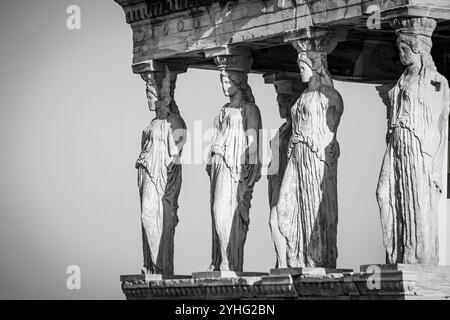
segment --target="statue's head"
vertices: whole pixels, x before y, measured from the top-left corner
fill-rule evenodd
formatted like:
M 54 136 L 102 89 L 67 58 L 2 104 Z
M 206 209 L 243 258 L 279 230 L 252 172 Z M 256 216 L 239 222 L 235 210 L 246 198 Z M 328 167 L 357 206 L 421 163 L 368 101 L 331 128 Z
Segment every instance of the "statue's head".
M 326 74 L 327 72 L 326 57 L 326 53 L 316 52 L 302 52 L 298 54 L 298 59 L 297 61 L 300 73 L 300 76 L 303 83 L 309 82 L 312 77 L 316 74 Z
M 143 79 L 146 81 L 146 91 L 149 109 L 157 112 L 163 109 L 169 109 L 172 102 L 175 88 L 175 84 L 176 78 L 172 79 L 173 77 L 166 66 L 166 72 L 146 72 L 141 74 Z
M 421 53 L 417 51 L 411 43 L 410 41 L 400 40 L 398 42 L 399 55 L 401 63 L 405 66 L 418 65 L 420 65 L 421 57 Z
M 301 81 L 304 83 L 308 83 L 313 76 L 314 73 L 312 67 L 307 63 L 303 61 L 299 61 L 298 64 L 299 69 L 300 73 Z
M 237 71 L 231 71 L 223 69 L 220 72 L 220 77 L 222 85 L 223 92 L 226 97 L 231 97 L 241 91 L 244 101 L 254 102 L 254 98 L 250 87 L 248 84 L 248 77 L 246 73 Z
M 235 95 L 240 89 L 238 87 L 231 79 L 229 73 L 222 71 L 220 75 L 221 82 L 222 84 L 222 88 L 223 92 L 226 97 L 231 97 Z
M 335 36 L 334 32 L 323 31 L 322 36 L 315 38 L 298 40 L 293 42 L 293 44 L 298 53 L 297 63 L 298 65 L 302 82 L 317 85 L 333 86 L 332 80 L 328 70 L 327 57 L 336 47 L 338 43 L 338 37 Z M 312 83 L 311 80 L 315 80 Z
M 399 55 L 401 63 L 406 66 L 432 67 L 434 66 L 431 55 L 432 43 L 432 34 L 436 26 L 436 22 L 432 19 L 426 18 L 412 18 L 404 19 L 400 18 L 393 21 L 392 25 L 396 31 L 397 35 L 397 43 L 399 51 Z

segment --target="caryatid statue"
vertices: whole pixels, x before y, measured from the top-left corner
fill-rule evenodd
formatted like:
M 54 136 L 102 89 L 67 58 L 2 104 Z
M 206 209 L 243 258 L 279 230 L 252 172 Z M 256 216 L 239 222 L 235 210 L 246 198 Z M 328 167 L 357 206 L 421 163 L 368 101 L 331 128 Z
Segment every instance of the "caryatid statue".
M 298 65 L 302 82 L 307 83 L 307 87 L 295 104 L 291 107 L 292 127 L 292 135 L 289 142 L 287 153 L 287 165 L 281 185 L 279 200 L 277 204 L 278 224 L 281 235 L 286 239 L 287 251 L 287 267 L 315 267 L 335 268 L 337 257 L 337 233 L 338 213 L 337 190 L 337 165 L 340 152 L 337 136 L 337 131 L 343 111 L 343 102 L 341 96 L 334 88 L 327 66 L 327 55 L 337 45 L 330 34 L 325 32 L 320 38 L 296 40 L 292 43 L 298 52 Z M 281 263 L 278 267 L 286 267 Z
M 384 100 L 388 106 L 388 120 L 387 147 L 383 162 L 377 190 L 377 198 L 381 215 L 384 244 L 386 251 L 387 263 L 401 263 L 412 264 L 419 263 L 437 265 L 439 260 L 438 221 L 438 207 L 443 188 L 442 183 L 442 167 L 445 157 L 447 138 L 447 129 L 450 100 L 448 82 L 437 70 L 431 55 L 432 41 L 431 36 L 437 24 L 433 19 L 423 18 L 402 18 L 394 20 L 392 24 L 398 36 L 397 40 L 401 63 L 407 67 L 396 85 L 388 92 Z
M 166 65 L 165 71 L 149 72 L 140 73 L 146 82 L 148 103 L 150 110 L 156 112 L 156 116 L 142 134 L 141 152 L 135 166 L 138 171 L 138 181 L 141 203 L 141 218 L 142 222 L 144 259 L 143 273 L 154 274 L 173 275 L 174 271 L 173 263 L 174 259 L 174 238 L 175 228 L 178 222 L 177 210 L 182 178 L 182 169 L 180 161 L 183 146 L 186 140 L 186 126 L 174 99 L 174 92 L 177 73 L 169 70 Z
M 220 78 L 225 96 L 229 97 L 230 102 L 223 106 L 214 121 L 214 134 L 208 160 L 207 169 L 210 179 L 210 192 L 212 223 L 212 261 L 209 271 L 243 271 L 244 253 L 244 247 L 250 222 L 249 213 L 254 185 L 261 178 L 261 173 L 259 132 L 262 126 L 260 113 L 249 85 L 247 74 L 250 70 L 252 59 L 248 56 L 240 56 L 228 55 L 226 56 L 216 56 L 215 61 L 220 71 Z
M 265 75 L 265 82 L 274 84 L 277 95 L 277 99 L 280 117 L 285 121 L 278 130 L 276 136 L 271 140 L 270 145 L 272 153 L 271 161 L 267 171 L 268 181 L 268 190 L 270 210 L 270 214 L 269 223 L 276 253 L 276 268 L 287 267 L 287 248 L 286 239 L 281 233 L 278 224 L 277 204 L 279 199 L 280 187 L 287 164 L 287 155 L 289 142 L 292 134 L 292 130 L 291 107 L 297 100 L 306 86 L 300 80 L 300 76 L 292 76 L 282 73 L 278 73 L 271 75 Z

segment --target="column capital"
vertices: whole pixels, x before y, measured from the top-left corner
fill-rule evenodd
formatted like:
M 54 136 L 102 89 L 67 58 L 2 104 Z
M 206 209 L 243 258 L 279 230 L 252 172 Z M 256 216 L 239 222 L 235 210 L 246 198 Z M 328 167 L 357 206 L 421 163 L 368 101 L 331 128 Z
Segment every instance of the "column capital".
M 399 40 L 404 40 L 416 47 L 420 47 L 426 51 L 430 52 L 432 47 L 432 36 L 434 31 L 436 27 L 436 20 L 426 17 L 402 17 L 391 20 L 391 26 L 395 31 Z
M 317 27 L 308 28 L 294 31 L 284 36 L 284 41 L 292 44 L 298 53 L 307 52 L 315 52 L 319 53 L 330 54 L 337 46 L 338 42 L 345 41 L 347 37 L 347 30 L 343 29 L 339 29 L 331 30 L 327 28 Z
M 174 91 L 176 86 L 176 82 L 178 74 L 183 73 L 187 71 L 187 65 L 179 64 L 162 63 L 157 61 L 150 60 L 138 65 L 133 65 L 133 71 L 139 74 L 146 84 L 146 93 L 150 110 L 155 110 L 159 109 L 161 105 L 170 105 L 174 100 Z
M 251 72 L 251 68 L 253 61 L 250 50 L 248 48 L 237 46 L 230 46 L 226 45 L 228 46 L 223 46 L 206 50 L 205 53 L 205 57 L 210 58 L 214 58 L 214 61 L 220 71 L 231 71 L 247 73 Z

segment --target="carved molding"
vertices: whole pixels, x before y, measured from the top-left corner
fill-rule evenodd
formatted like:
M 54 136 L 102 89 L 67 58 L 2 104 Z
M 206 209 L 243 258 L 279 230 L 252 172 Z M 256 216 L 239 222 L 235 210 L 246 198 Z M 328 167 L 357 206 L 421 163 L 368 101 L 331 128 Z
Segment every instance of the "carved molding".
M 298 53 L 305 52 L 318 52 L 322 53 L 329 54 L 334 51 L 339 42 L 346 40 L 347 36 L 347 30 L 344 29 L 330 30 L 326 28 L 315 28 L 309 28 L 292 32 L 284 36 L 284 42 L 288 42 L 292 44 Z
M 160 0 L 152 1 L 114 0 L 124 7 L 127 23 L 133 23 L 148 19 L 164 16 L 183 11 L 200 7 L 208 6 L 217 1 L 209 0 Z

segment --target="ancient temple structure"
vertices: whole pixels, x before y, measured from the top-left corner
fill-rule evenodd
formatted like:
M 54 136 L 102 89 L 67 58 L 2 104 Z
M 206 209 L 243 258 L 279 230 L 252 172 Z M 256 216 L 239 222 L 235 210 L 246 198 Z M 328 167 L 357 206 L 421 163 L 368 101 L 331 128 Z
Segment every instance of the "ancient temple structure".
M 322 152 L 326 168 L 334 166 L 338 156 L 334 133 L 339 123 L 340 94 L 321 87 L 333 88 L 332 80 L 378 84 L 380 103 L 386 103 L 388 124 L 387 149 L 377 192 L 387 256 L 386 265 L 362 266 L 359 271 L 335 269 L 335 234 L 327 234 L 324 241 L 313 243 L 322 253 L 290 258 L 293 263 L 265 274 L 239 273 L 222 273 L 216 269 L 184 277 L 175 277 L 154 261 L 155 267 L 162 275 L 149 274 L 121 276 L 123 293 L 130 299 L 254 298 L 327 299 L 331 298 L 354 299 L 450 297 L 450 267 L 439 266 L 438 225 L 443 208 L 438 205 L 446 198 L 449 95 L 447 80 L 450 76 L 450 2 L 446 0 L 189 0 L 114 0 L 124 9 L 126 21 L 133 30 L 133 72 L 141 75 L 150 86 L 148 92 L 167 98 L 167 106 L 171 105 L 177 75 L 191 68 L 218 70 L 233 81 L 236 71 L 243 80 L 248 72 L 261 74 L 267 83 L 276 85 L 277 93 L 309 101 L 309 96 L 296 91 L 306 89 L 300 82 L 299 68 L 300 62 L 322 81 L 320 86 L 310 82 L 306 92 L 326 95 L 327 107 L 337 113 L 329 135 L 322 140 L 331 139 L 326 146 L 312 132 L 310 140 L 305 133 L 305 127 L 300 126 L 296 143 L 308 141 L 316 154 Z M 332 220 L 337 214 L 337 206 L 332 201 L 336 182 L 331 177 L 329 190 L 323 195 L 330 203 L 327 210 Z M 162 79 L 167 76 L 173 83 L 164 96 L 162 81 L 153 83 L 148 79 Z M 278 215 L 289 216 L 284 206 L 273 203 Z M 324 234 L 336 227 L 325 219 Z M 317 197 L 293 200 L 313 203 Z M 296 185 L 307 190 L 308 179 Z M 238 81 L 238 87 L 245 91 L 245 81 Z M 292 237 L 287 237 L 288 246 L 292 246 Z M 279 234 L 290 233 L 281 227 Z M 307 217 L 313 216 L 318 212 L 309 212 Z M 278 251 L 279 261 L 284 260 Z

